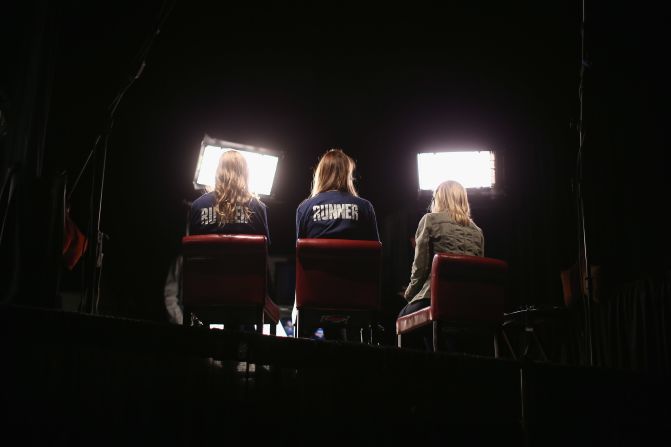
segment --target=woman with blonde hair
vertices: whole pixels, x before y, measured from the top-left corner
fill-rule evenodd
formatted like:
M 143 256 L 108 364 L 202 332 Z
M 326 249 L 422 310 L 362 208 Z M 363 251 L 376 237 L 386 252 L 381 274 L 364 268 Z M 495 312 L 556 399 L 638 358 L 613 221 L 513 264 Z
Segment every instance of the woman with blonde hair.
M 322 156 L 314 172 L 311 193 L 310 197 L 302 202 L 298 207 L 296 213 L 296 238 L 320 238 L 366 240 L 379 240 L 379 236 L 374 208 L 369 201 L 360 197 L 355 189 L 353 176 L 356 164 L 353 159 L 339 149 L 331 149 Z
M 434 253 L 449 253 L 476 256 L 484 256 L 484 237 L 482 231 L 472 220 L 466 191 L 462 185 L 455 181 L 449 180 L 440 184 L 435 190 L 429 213 L 425 214 L 419 222 L 415 237 L 415 254 L 411 272 L 410 282 L 404 293 L 404 298 L 409 302 L 401 311 L 399 316 L 407 315 L 430 305 L 431 264 Z
M 265 235 L 270 242 L 267 220 L 266 206 L 255 196 L 248 189 L 249 170 L 246 160 L 239 152 L 231 150 L 223 153 L 220 157 L 216 173 L 214 190 L 203 195 L 194 201 L 191 208 L 190 234 L 208 234 L 212 233 L 233 234 L 256 234 Z

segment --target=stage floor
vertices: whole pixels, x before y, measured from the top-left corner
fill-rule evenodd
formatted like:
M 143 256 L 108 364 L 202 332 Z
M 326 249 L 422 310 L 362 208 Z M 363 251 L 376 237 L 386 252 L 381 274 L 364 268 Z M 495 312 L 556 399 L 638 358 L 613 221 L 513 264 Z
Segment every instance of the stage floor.
M 4 433 L 16 434 L 28 444 L 132 443 L 153 442 L 175 446 L 217 442 L 266 442 L 272 445 L 397 445 L 406 440 L 414 443 L 464 445 L 500 443 L 512 445 L 638 445 L 654 439 L 657 445 L 669 445 L 669 378 L 624 371 L 506 360 L 473 356 L 425 352 L 341 342 L 328 342 L 178 326 L 135 320 L 2 305 L 0 309 L 4 381 L 3 406 L 9 410 Z

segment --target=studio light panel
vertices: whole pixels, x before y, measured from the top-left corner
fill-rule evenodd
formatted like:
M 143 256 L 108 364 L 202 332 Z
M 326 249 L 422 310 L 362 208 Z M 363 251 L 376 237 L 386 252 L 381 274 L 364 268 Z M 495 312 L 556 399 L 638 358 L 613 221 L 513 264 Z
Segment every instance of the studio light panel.
M 424 152 L 417 154 L 418 177 L 420 190 L 433 190 L 442 182 L 448 180 L 456 180 L 466 188 L 492 188 L 495 183 L 495 160 L 494 153 L 490 151 L 462 150 L 464 151 Z
M 194 181 L 194 186 L 198 189 L 214 188 L 215 182 L 215 177 L 220 155 L 229 150 L 234 150 L 242 154 L 245 158 L 247 162 L 249 170 L 249 187 L 250 191 L 256 194 L 269 196 L 271 194 L 279 158 L 279 156 L 269 153 L 263 153 L 261 149 L 235 143 L 219 142 L 221 143 L 204 142 L 201 146 L 201 148 Z

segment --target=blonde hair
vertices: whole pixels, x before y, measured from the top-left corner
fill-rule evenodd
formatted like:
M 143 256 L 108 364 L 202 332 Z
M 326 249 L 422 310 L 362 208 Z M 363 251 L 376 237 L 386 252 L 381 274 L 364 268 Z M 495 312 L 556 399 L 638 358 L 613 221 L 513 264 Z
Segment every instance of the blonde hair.
M 470 208 L 466 191 L 462 185 L 456 181 L 448 180 L 440 184 L 436 189 L 434 193 L 433 200 L 430 211 L 434 213 L 443 212 L 448 213 L 449 217 L 460 225 L 467 226 L 472 221 L 470 213 Z
M 237 151 L 230 150 L 223 153 L 220 157 L 216 173 L 214 194 L 215 200 L 215 210 L 219 218 L 219 224 L 222 225 L 235 220 L 236 206 L 242 206 L 246 217 L 249 218 L 252 213 L 250 209 L 246 206 L 253 196 L 248 189 L 248 180 L 249 174 L 246 159 Z
M 354 186 L 353 173 L 356 165 L 353 159 L 347 155 L 340 149 L 330 149 L 321 158 L 314 172 L 311 191 L 311 198 L 322 192 L 332 190 L 336 190 L 349 193 L 355 196 L 359 196 Z

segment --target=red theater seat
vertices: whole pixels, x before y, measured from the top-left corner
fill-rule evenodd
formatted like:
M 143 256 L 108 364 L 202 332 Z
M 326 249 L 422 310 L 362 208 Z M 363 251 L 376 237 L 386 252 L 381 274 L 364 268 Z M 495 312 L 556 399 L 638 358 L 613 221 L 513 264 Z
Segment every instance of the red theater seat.
M 507 278 L 507 263 L 498 259 L 441 253 L 434 255 L 431 274 L 431 306 L 397 319 L 396 328 L 398 346 L 402 347 L 402 335 L 428 325 L 433 325 L 433 350 L 438 351 L 441 331 L 446 328 L 486 330 L 496 335 L 500 329 L 505 309 L 505 286 Z M 495 356 L 498 349 L 495 342 Z
M 296 249 L 296 305 L 298 313 L 295 334 L 299 336 L 307 336 L 315 327 L 337 324 L 351 328 L 372 328 L 380 309 L 381 257 L 382 245 L 379 241 L 332 239 L 298 239 Z
M 256 324 L 258 332 L 262 332 L 263 323 L 270 323 L 273 334 L 280 315 L 279 308 L 267 295 L 267 248 L 266 237 L 261 235 L 244 235 L 210 234 L 187 236 L 182 239 L 182 246 L 184 263 L 183 272 L 183 299 L 185 312 L 192 312 L 204 323 L 221 323 L 228 325 Z

